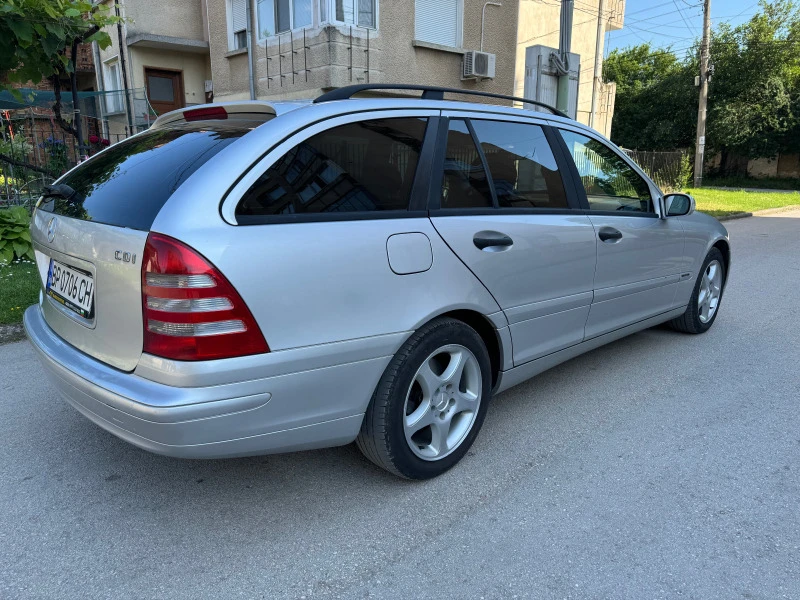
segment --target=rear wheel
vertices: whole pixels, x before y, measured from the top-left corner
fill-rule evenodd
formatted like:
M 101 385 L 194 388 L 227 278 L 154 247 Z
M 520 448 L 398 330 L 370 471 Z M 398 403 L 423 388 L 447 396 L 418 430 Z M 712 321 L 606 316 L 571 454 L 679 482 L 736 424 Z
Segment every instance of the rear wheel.
M 466 453 L 477 435 L 485 416 L 491 391 L 491 372 L 488 352 L 480 336 L 463 322 L 443 317 L 428 324 L 413 334 L 391 361 L 379 383 L 368 408 L 357 441 L 358 447 L 372 462 L 397 475 L 413 479 L 425 479 L 437 476 L 455 465 Z
M 696 334 L 703 333 L 712 326 L 717 316 L 722 295 L 725 278 L 724 259 L 721 252 L 716 248 L 712 248 L 706 257 L 696 282 L 691 299 L 685 313 L 669 323 L 671 327 L 679 331 Z

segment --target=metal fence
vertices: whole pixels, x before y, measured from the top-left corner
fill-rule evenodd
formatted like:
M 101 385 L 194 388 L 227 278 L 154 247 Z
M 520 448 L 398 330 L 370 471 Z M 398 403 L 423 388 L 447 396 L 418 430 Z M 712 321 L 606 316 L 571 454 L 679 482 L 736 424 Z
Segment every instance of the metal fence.
M 691 162 L 688 151 L 681 150 L 664 152 L 623 149 L 625 153 L 645 171 L 662 190 L 666 192 L 679 191 L 689 184 L 692 174 Z
M 120 90 L 87 94 L 82 92 L 78 102 L 86 146 L 81 150 L 75 137 L 65 132 L 55 121 L 51 110 L 52 102 L 51 96 L 24 94 L 24 98 L 29 98 L 29 105 L 21 108 L 0 111 L 0 152 L 20 163 L 25 163 L 37 168 L 33 169 L 0 161 L 0 208 L 15 205 L 31 206 L 41 194 L 43 188 L 84 159 L 132 135 L 148 129 L 157 116 L 148 101 L 144 89 L 129 89 L 133 126 L 129 125 L 126 111 L 125 92 Z M 73 107 L 71 102 L 64 101 L 61 114 L 71 116 Z

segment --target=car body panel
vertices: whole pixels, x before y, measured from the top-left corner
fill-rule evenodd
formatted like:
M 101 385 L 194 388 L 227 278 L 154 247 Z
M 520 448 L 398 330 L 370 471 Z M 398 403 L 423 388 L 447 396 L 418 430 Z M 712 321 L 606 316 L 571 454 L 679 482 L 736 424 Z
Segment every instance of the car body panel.
M 583 341 L 586 316 L 589 311 L 595 266 L 596 247 L 594 230 L 587 216 L 563 214 L 526 214 L 508 215 L 499 214 L 474 216 L 436 216 L 431 219 L 437 230 L 450 247 L 490 291 L 507 316 L 514 345 L 514 365 Z M 496 231 L 509 236 L 514 244 L 503 251 L 491 252 L 478 249 L 473 242 L 474 234 L 487 230 Z
M 89 222 L 36 210 L 30 228 L 42 290 L 46 287 L 47 272 L 51 258 L 90 273 L 94 282 L 94 319 L 86 320 L 58 304 L 51 298 L 43 294 L 41 304 L 46 320 L 59 335 L 81 350 L 121 370 L 130 371 L 134 369 L 141 355 L 143 338 L 141 292 L 141 258 L 148 232 Z M 48 240 L 48 227 L 55 227 L 55 234 Z M 123 251 L 132 258 L 127 262 L 121 260 Z

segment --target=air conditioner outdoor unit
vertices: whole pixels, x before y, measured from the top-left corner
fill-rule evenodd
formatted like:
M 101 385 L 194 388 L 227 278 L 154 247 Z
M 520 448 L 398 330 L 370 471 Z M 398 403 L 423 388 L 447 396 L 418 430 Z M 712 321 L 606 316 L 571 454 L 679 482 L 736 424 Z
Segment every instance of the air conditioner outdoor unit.
M 463 62 L 463 73 L 462 78 L 495 78 L 495 69 L 496 55 L 484 52 L 471 50 L 464 53 Z

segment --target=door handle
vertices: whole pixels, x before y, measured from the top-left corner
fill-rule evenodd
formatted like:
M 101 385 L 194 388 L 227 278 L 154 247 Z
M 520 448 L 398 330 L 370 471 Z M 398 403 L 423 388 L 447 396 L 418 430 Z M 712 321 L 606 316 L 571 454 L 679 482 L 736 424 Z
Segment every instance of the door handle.
M 609 243 L 614 243 L 621 239 L 622 239 L 623 235 L 620 231 L 614 228 L 610 227 L 603 227 L 598 231 L 598 236 L 601 241 Z
M 489 252 L 495 252 L 504 250 L 511 247 L 514 244 L 512 238 L 500 232 L 494 231 L 480 231 L 474 235 L 473 240 L 474 245 L 479 249 Z

